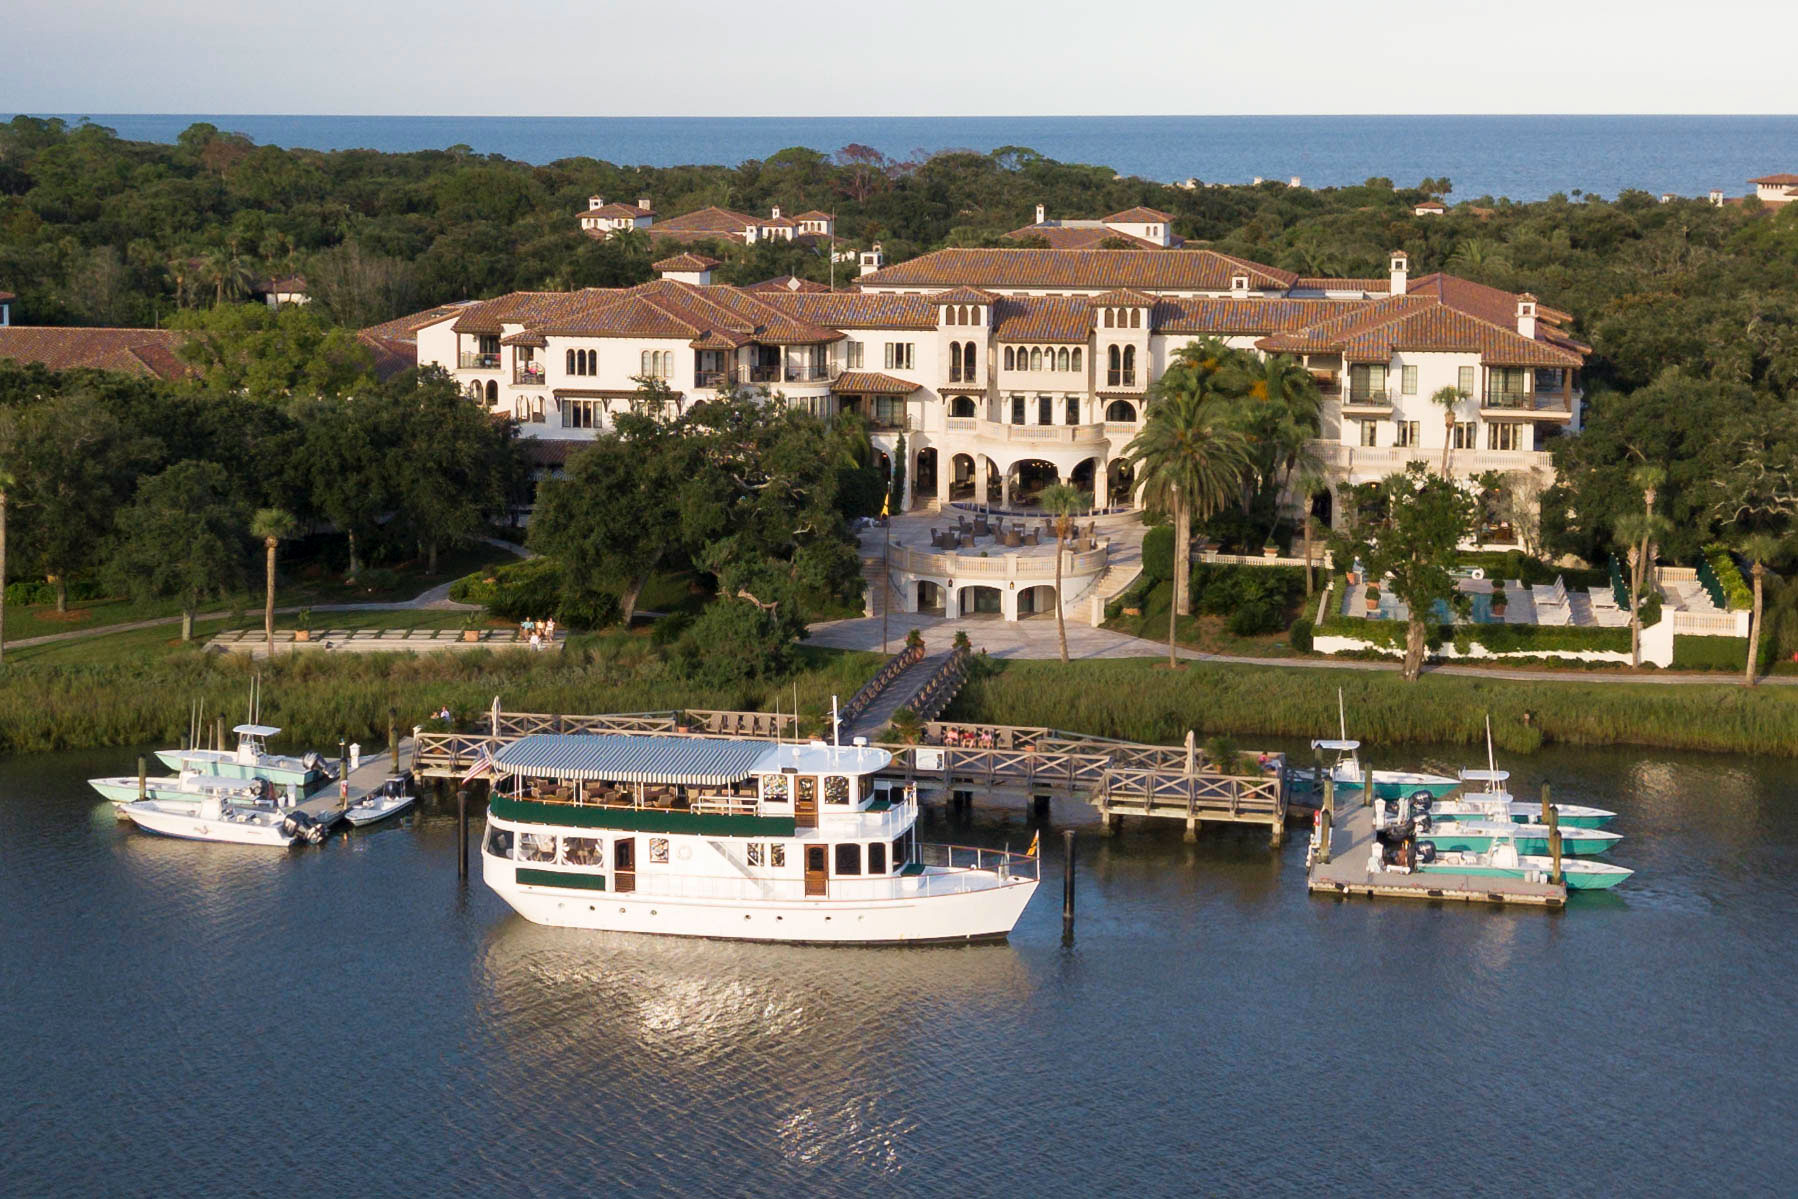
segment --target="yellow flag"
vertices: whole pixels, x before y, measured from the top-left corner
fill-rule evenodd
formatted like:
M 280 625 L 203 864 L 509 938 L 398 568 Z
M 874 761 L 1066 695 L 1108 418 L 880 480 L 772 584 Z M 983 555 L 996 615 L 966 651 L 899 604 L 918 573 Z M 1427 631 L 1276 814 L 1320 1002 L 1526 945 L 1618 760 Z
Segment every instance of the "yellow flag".
M 883 496 L 883 503 L 881 517 L 886 519 L 890 514 L 890 492 Z
M 1034 835 L 1028 851 L 1027 856 L 1034 858 L 1040 856 L 1040 829 Z

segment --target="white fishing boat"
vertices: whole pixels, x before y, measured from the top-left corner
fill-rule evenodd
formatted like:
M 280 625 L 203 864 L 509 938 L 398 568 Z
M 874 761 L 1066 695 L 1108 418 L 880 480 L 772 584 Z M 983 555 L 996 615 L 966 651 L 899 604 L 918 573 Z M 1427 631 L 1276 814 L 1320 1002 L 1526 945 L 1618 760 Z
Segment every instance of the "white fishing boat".
M 889 752 L 872 747 L 669 736 L 586 734 L 527 736 L 503 748 L 490 763 L 494 779 L 482 849 L 484 881 L 522 915 L 535 923 L 587 929 L 786 942 L 881 943 L 951 942 L 1004 938 L 1011 931 L 1039 883 L 1036 854 L 921 843 L 915 792 L 878 776 L 892 763 Z
M 156 751 L 156 756 L 166 765 L 182 773 L 194 773 L 241 781 L 267 780 L 280 789 L 296 788 L 304 798 L 336 780 L 323 757 L 313 751 L 299 757 L 269 753 L 266 741 L 282 732 L 278 727 L 245 722 L 232 728 L 239 738 L 236 749 L 176 749 Z
M 111 803 L 120 819 L 125 819 L 122 806 L 142 799 L 156 800 L 167 804 L 196 806 L 209 795 L 244 803 L 275 803 L 278 797 L 271 784 L 261 781 L 229 779 L 189 771 L 179 775 L 146 777 L 143 781 L 140 795 L 140 780 L 135 776 L 102 777 L 88 780 L 90 786 Z
M 324 838 L 327 826 L 316 821 L 304 811 L 237 802 L 210 793 L 196 805 L 156 800 L 136 801 L 123 806 L 122 811 L 136 826 L 148 832 L 183 839 L 285 848 L 301 841 L 316 843 Z
M 1460 771 L 1460 794 L 1436 800 L 1430 805 L 1430 817 L 1435 824 L 1466 822 L 1490 823 L 1508 821 L 1519 824 L 1542 825 L 1541 804 L 1519 801 L 1506 787 L 1508 771 Z M 1554 802 L 1557 820 L 1564 830 L 1598 830 L 1615 818 L 1616 813 L 1600 808 Z M 1468 783 L 1486 783 L 1485 788 L 1473 791 L 1468 790 Z
M 1431 841 L 1421 839 L 1417 844 L 1416 861 L 1404 869 L 1430 875 L 1462 876 L 1472 878 L 1506 877 L 1535 882 L 1553 882 L 1555 862 L 1551 856 L 1520 854 L 1515 844 L 1502 841 L 1486 851 L 1437 851 Z M 1633 874 L 1633 870 L 1612 864 L 1581 859 L 1564 859 L 1561 863 L 1561 880 L 1569 890 L 1597 890 L 1613 888 Z M 1395 867 L 1382 864 L 1376 869 L 1387 870 Z
M 394 776 L 385 780 L 377 789 L 351 801 L 342 814 L 351 825 L 359 827 L 375 823 L 399 814 L 412 806 L 417 799 L 406 776 Z
M 1342 693 L 1339 688 L 1339 737 L 1335 739 L 1317 739 L 1310 743 L 1314 750 L 1336 755 L 1325 767 L 1328 777 L 1334 780 L 1336 791 L 1340 794 L 1359 793 L 1366 785 L 1366 771 L 1359 758 L 1360 741 L 1349 738 L 1346 732 L 1346 717 Z M 1458 785 L 1456 779 L 1425 772 L 1375 769 L 1373 773 L 1374 795 L 1378 798 L 1395 798 L 1425 793 L 1432 796 L 1446 795 Z M 1318 783 L 1315 770 L 1296 770 L 1290 773 L 1295 780 Z

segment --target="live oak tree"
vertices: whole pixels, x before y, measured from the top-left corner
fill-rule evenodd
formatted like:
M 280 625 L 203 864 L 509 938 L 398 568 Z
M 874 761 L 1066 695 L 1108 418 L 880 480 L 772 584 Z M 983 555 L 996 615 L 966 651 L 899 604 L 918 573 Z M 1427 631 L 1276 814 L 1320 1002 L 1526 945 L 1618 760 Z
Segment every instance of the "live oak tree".
M 391 409 L 394 432 L 390 461 L 396 531 L 410 538 L 424 553 L 427 571 L 435 574 L 442 549 L 474 541 L 485 532 L 489 514 L 503 509 L 513 485 L 512 429 L 510 422 L 469 401 L 441 371 L 407 371 L 382 384 L 378 392 Z
M 234 496 L 224 467 L 212 462 L 183 461 L 141 482 L 133 502 L 118 513 L 109 570 L 125 589 L 139 596 L 174 596 L 180 601 L 183 641 L 192 640 L 194 618 L 205 596 L 226 591 L 241 582 L 248 528 L 243 504 Z
M 1380 485 L 1385 503 L 1378 506 L 1378 516 L 1359 522 L 1352 530 L 1334 539 L 1339 561 L 1360 561 L 1370 582 L 1378 580 L 1409 609 L 1403 678 L 1414 682 L 1420 675 L 1435 604 L 1441 601 L 1453 611 L 1465 612 L 1469 603 L 1456 587 L 1457 546 L 1474 531 L 1475 501 L 1456 483 L 1429 472 L 1423 463 L 1411 463 L 1404 472 L 1389 475 Z

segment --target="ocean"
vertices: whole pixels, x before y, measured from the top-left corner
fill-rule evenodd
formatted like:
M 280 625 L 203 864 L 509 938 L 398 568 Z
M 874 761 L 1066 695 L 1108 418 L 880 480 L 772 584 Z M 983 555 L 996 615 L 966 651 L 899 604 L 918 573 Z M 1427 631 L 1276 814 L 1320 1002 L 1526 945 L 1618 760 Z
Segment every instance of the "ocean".
M 262 143 L 330 150 L 357 148 L 404 152 L 466 144 L 476 152 L 542 164 L 580 155 L 626 165 L 736 164 L 798 145 L 829 153 L 851 143 L 867 144 L 900 161 L 954 148 L 986 152 L 1002 146 L 1023 146 L 1060 161 L 1109 165 L 1121 173 L 1166 182 L 1245 183 L 1258 176 L 1322 187 L 1352 184 L 1380 175 L 1408 187 L 1427 177 L 1449 177 L 1455 198 L 1502 197 L 1526 201 L 1575 190 L 1612 198 L 1625 188 L 1699 196 L 1715 188 L 1742 195 L 1751 176 L 1798 169 L 1798 116 L 1445 116 L 805 117 L 683 118 L 94 114 L 88 118 L 132 139 L 170 141 L 191 122 L 207 121 Z

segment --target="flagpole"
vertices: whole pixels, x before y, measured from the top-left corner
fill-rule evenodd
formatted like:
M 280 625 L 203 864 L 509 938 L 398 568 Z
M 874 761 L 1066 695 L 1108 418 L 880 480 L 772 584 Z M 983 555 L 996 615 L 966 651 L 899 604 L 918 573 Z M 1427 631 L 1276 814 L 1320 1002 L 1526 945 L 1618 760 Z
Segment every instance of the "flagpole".
M 890 482 L 888 498 L 883 501 L 882 523 L 883 527 L 883 553 L 881 577 L 878 583 L 878 594 L 882 612 L 882 654 L 887 654 L 889 649 L 888 628 L 888 614 L 890 607 L 890 549 L 891 545 L 890 526 Z

